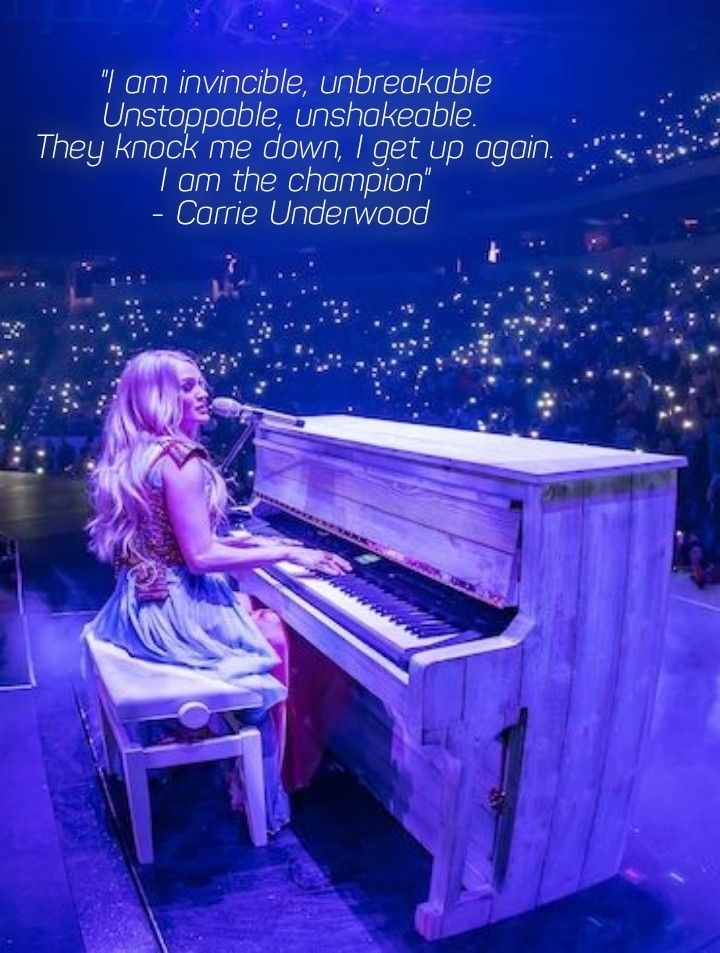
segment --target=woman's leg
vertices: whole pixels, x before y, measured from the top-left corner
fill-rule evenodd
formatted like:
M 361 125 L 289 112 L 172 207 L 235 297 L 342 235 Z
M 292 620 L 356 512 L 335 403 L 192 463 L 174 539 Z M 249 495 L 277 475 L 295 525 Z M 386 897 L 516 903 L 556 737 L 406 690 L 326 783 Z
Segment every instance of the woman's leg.
M 272 673 L 285 687 L 289 689 L 289 649 L 287 628 L 279 616 L 274 611 L 264 608 L 256 608 L 251 611 L 251 617 L 274 650 L 280 656 L 280 661 Z M 278 757 L 278 762 L 281 766 L 284 762 L 287 732 L 287 705 L 285 701 L 277 704 L 270 710 L 275 726 L 279 746 Z

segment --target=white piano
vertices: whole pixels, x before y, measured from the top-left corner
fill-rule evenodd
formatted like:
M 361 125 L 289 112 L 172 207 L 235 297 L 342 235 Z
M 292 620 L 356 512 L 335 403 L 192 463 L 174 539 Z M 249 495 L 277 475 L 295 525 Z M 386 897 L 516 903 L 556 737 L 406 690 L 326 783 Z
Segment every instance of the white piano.
M 302 428 L 262 421 L 256 436 L 255 504 L 272 531 L 300 536 L 310 545 L 334 548 L 353 562 L 357 572 L 335 579 L 315 578 L 286 564 L 253 573 L 244 585 L 354 680 L 351 705 L 333 729 L 332 748 L 434 858 L 428 899 L 417 907 L 415 925 L 424 938 L 450 936 L 536 907 L 615 875 L 622 854 L 628 814 L 650 720 L 663 639 L 674 523 L 676 470 L 686 463 L 680 458 L 343 416 L 306 417 Z

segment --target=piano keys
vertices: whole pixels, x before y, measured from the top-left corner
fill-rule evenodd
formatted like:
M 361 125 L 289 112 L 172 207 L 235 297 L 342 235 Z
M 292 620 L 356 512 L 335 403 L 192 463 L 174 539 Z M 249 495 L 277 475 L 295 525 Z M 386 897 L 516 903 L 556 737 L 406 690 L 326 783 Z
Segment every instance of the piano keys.
M 351 563 L 354 571 L 348 575 L 329 577 L 312 573 L 292 563 L 282 563 L 265 571 L 268 575 L 296 593 L 308 597 L 325 613 L 396 664 L 407 669 L 410 657 L 417 652 L 500 634 L 515 614 L 515 609 L 498 610 L 428 578 L 415 573 L 353 543 L 310 525 L 287 513 L 259 506 L 245 529 L 258 536 L 279 536 L 298 540 L 310 547 L 334 552 Z
M 434 857 L 429 896 L 416 910 L 415 927 L 428 940 L 455 934 L 528 910 L 611 876 L 618 870 L 631 800 L 649 724 L 661 650 L 674 520 L 676 471 L 682 458 L 340 416 L 306 418 L 302 429 L 262 421 L 256 439 L 256 530 L 291 535 L 342 554 L 357 568 L 353 575 L 327 580 L 285 564 L 246 575 L 242 584 L 355 680 L 351 706 L 333 727 L 333 750 Z

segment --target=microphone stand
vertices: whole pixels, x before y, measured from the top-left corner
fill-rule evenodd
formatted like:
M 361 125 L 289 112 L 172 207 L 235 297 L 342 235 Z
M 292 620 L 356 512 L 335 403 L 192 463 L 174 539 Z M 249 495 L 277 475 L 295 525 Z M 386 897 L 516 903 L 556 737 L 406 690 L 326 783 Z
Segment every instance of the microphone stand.
M 219 466 L 219 470 L 222 475 L 227 478 L 230 474 L 230 468 L 233 463 L 248 441 L 254 434 L 258 421 L 258 417 L 254 416 L 248 416 L 243 413 L 239 419 L 242 426 L 241 432 L 226 454 Z
M 248 405 L 242 405 L 242 411 L 239 417 L 242 428 L 239 435 L 226 454 L 219 466 L 220 473 L 226 478 L 230 477 L 230 469 L 239 454 L 254 435 L 259 423 L 264 419 L 277 424 L 294 427 L 303 427 L 305 423 L 303 418 L 259 407 Z M 239 515 L 245 512 L 246 507 L 233 507 L 230 512 L 237 511 Z

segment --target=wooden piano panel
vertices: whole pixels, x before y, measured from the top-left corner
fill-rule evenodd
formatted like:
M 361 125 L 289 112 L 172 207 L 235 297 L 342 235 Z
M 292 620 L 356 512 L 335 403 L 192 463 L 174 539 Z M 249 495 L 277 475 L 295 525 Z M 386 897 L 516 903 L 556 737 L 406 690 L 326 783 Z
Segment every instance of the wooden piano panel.
M 615 874 L 622 853 L 631 795 L 636 781 L 655 688 L 662 639 L 671 553 L 676 474 L 668 469 L 546 486 L 528 506 L 523 561 L 538 570 L 523 572 L 522 606 L 537 618 L 538 635 L 523 646 L 521 705 L 529 711 L 522 776 L 508 875 L 494 907 L 494 918 L 515 915 L 533 905 L 548 902 Z
M 365 689 L 357 685 L 352 694 L 352 703 L 331 736 L 331 746 L 343 763 L 366 785 L 389 812 L 433 855 L 440 851 L 443 774 L 442 749 L 420 744 L 405 731 L 402 720 Z M 475 767 L 475 787 L 477 794 L 472 814 L 470 842 L 463 880 L 470 889 L 481 889 L 494 881 L 493 852 L 498 815 L 489 806 L 488 795 L 491 787 L 502 787 L 502 747 L 495 738 L 485 741 L 481 757 Z
M 408 522 L 426 525 L 442 500 L 442 525 L 450 534 L 467 535 L 469 524 L 474 527 L 474 536 L 488 546 L 506 553 L 513 553 L 517 551 L 520 522 L 520 507 L 513 507 L 509 499 L 487 493 L 462 494 L 461 487 L 449 487 L 437 481 L 430 481 L 425 477 L 421 483 L 400 470 L 384 467 L 380 470 L 365 464 L 327 453 L 322 456 L 282 447 L 278 442 L 256 441 L 256 445 L 269 452 L 258 453 L 258 485 L 266 488 L 266 479 L 276 481 L 286 479 L 302 483 L 311 478 L 322 483 L 326 481 L 341 498 L 363 503 L 370 501 L 383 512 L 401 514 Z
M 638 474 L 633 479 L 627 581 L 627 597 L 623 606 L 620 646 L 613 673 L 613 705 L 607 712 L 607 741 L 600 785 L 594 801 L 595 813 L 592 832 L 586 844 L 582 868 L 581 887 L 592 884 L 618 869 L 623 849 L 627 818 L 633 792 L 639 778 L 639 768 L 649 729 L 662 652 L 670 576 L 668 570 L 671 564 L 676 491 L 676 476 L 674 472 Z
M 437 486 L 422 484 L 396 471 L 379 471 L 347 462 L 328 453 L 320 457 L 259 440 L 257 446 L 257 486 L 262 497 L 320 521 L 342 526 L 346 532 L 401 554 L 405 560 L 442 567 L 446 577 L 455 577 L 457 588 L 469 587 L 486 601 L 499 606 L 513 606 L 517 601 L 518 554 L 521 512 L 509 500 L 491 496 L 472 501 L 450 494 L 446 486 L 441 498 Z
M 608 714 L 612 709 L 617 675 L 617 660 L 622 650 L 622 616 L 624 612 L 631 528 L 627 506 L 633 477 L 625 476 L 610 480 L 585 483 L 579 502 L 584 527 L 577 546 L 578 618 L 563 658 L 571 684 L 568 690 L 562 756 L 568 767 L 560 775 L 555 795 L 555 804 L 545 858 L 545 874 L 541 886 L 541 897 L 552 899 L 580 888 L 580 871 L 576 858 L 579 845 L 585 844 L 592 829 L 596 802 L 591 793 L 599 789 L 605 753 L 611 726 Z M 608 554 L 606 544 L 608 538 L 613 540 L 614 553 Z M 604 612 L 596 611 L 599 604 L 604 604 Z

